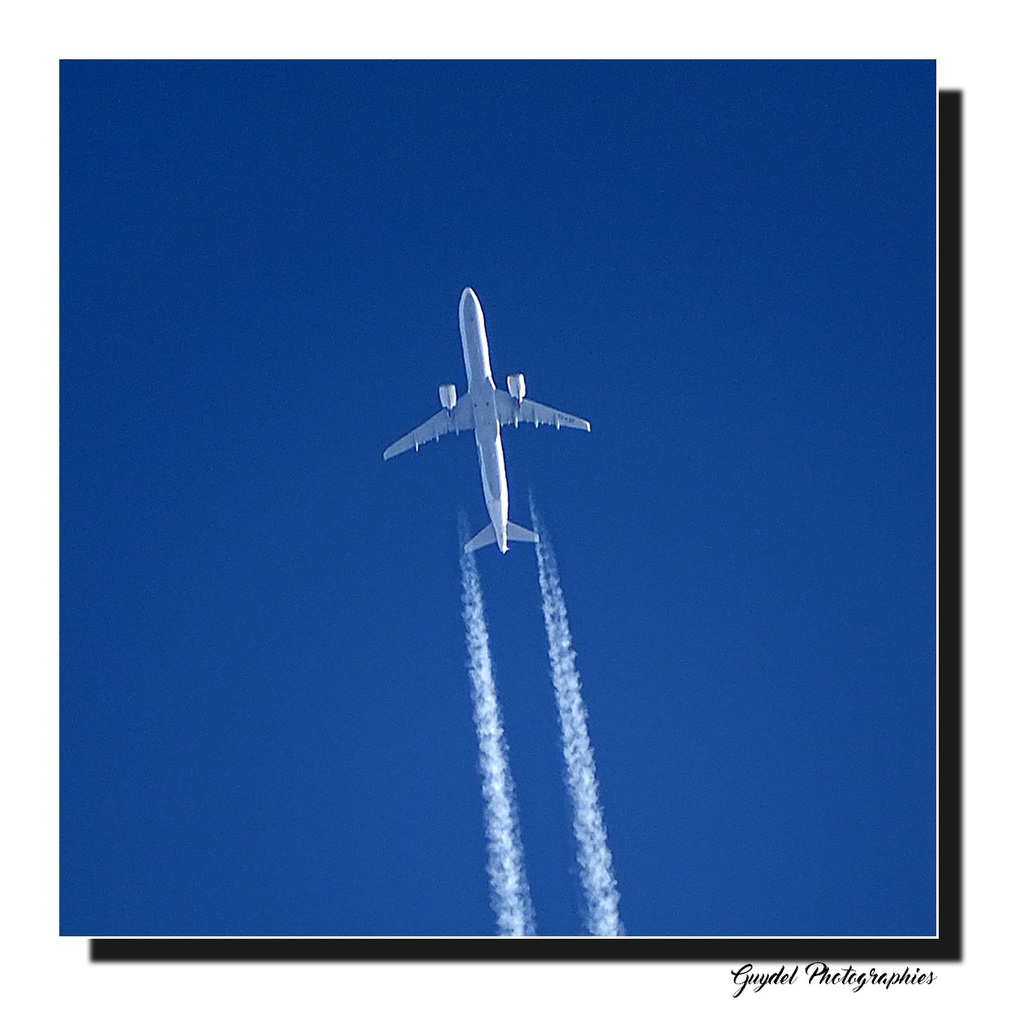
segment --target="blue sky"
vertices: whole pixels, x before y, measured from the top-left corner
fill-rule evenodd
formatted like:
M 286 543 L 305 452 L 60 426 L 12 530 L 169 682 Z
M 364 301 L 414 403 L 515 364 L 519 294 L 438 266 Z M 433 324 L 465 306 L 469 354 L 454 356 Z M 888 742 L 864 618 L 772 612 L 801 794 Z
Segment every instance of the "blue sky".
M 472 440 L 453 437 L 384 465 L 382 448 L 436 410 L 438 383 L 465 385 L 455 312 L 462 287 L 473 286 L 485 311 L 496 380 L 523 371 L 531 397 L 590 419 L 594 432 L 505 431 L 512 519 L 527 524 L 529 489 L 551 531 L 574 635 L 624 922 L 631 935 L 925 935 L 934 932 L 934 384 L 934 63 L 63 63 L 61 69 L 61 930 L 66 934 L 492 934 L 459 586 L 456 517 L 464 509 L 475 532 L 486 520 Z M 539 932 L 579 934 L 582 910 L 533 554 L 519 545 L 503 557 L 487 549 L 478 558 Z

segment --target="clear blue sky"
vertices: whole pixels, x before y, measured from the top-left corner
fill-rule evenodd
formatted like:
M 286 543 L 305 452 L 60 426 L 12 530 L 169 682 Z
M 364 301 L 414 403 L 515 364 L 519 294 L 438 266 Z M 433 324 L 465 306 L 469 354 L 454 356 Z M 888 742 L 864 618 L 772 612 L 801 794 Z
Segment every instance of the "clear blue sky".
M 934 62 L 804 63 L 63 63 L 61 67 L 61 930 L 66 934 L 493 934 L 458 577 L 457 512 L 465 509 L 474 532 L 487 521 L 471 437 L 449 438 L 384 464 L 383 448 L 436 410 L 439 383 L 465 385 L 456 314 L 461 289 L 473 286 L 485 310 L 495 378 L 523 371 L 531 397 L 590 419 L 594 432 L 505 431 L 512 519 L 528 524 L 528 489 L 551 530 L 574 636 L 624 923 L 631 935 L 901 935 L 934 933 L 935 796 Z M 504 556 L 485 548 L 479 561 L 539 932 L 580 934 L 582 907 L 532 550 L 519 544 Z

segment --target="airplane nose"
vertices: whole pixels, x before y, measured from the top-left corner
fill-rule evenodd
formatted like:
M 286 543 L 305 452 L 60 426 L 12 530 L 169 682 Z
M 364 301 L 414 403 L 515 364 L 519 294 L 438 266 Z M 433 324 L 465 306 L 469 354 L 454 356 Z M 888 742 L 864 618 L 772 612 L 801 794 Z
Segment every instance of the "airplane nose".
M 468 303 L 478 304 L 478 300 L 472 288 L 466 287 L 463 292 L 460 301 L 460 305 L 464 307 Z

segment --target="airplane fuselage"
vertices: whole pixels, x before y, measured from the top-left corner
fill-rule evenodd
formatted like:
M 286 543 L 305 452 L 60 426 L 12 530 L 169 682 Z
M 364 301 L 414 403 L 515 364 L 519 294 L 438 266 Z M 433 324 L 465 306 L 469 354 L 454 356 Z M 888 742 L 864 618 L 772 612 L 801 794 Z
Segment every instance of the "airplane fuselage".
M 459 307 L 459 320 L 469 397 L 471 401 L 484 496 L 498 548 L 504 553 L 508 548 L 508 492 L 504 456 L 495 397 L 496 390 L 491 369 L 483 315 L 479 300 L 471 288 L 466 288 L 462 294 Z
M 456 434 L 473 429 L 477 448 L 482 484 L 489 520 L 486 526 L 464 543 L 464 551 L 468 554 L 494 542 L 503 554 L 512 542 L 539 543 L 538 533 L 508 519 L 509 498 L 501 433 L 501 425 L 546 424 L 559 429 L 564 426 L 590 431 L 589 421 L 527 398 L 525 377 L 521 372 L 506 377 L 507 391 L 496 388 L 492 373 L 483 314 L 478 298 L 472 289 L 466 288 L 462 293 L 459 305 L 459 321 L 468 390 L 459 397 L 455 384 L 442 384 L 438 389 L 441 410 L 388 446 L 382 454 L 386 460 L 452 433 Z

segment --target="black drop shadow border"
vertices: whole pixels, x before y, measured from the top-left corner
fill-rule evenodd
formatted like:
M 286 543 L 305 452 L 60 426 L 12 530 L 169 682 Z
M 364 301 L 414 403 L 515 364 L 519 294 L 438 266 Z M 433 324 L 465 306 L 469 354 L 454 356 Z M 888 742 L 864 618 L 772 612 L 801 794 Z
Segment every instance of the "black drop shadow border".
M 827 960 L 924 961 L 959 961 L 962 957 L 962 403 L 962 160 L 963 94 L 959 91 L 938 91 L 938 561 L 938 703 L 939 799 L 938 928 L 936 937 L 760 938 L 756 937 L 702 938 L 533 938 L 91 938 L 91 962 L 317 962 L 340 961 L 759 961 L 782 962 Z

